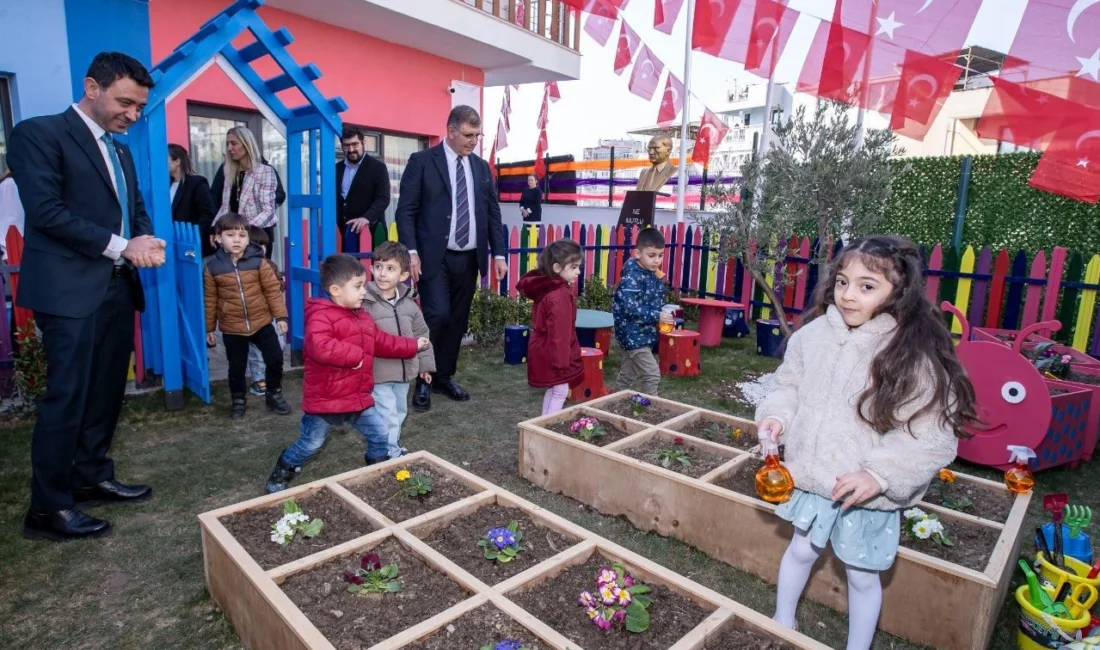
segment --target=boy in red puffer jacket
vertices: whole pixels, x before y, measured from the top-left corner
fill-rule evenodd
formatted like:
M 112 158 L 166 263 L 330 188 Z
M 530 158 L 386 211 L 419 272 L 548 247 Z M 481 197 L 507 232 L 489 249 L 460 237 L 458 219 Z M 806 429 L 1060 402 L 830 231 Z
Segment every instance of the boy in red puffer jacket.
M 529 386 L 547 389 L 544 398 L 542 416 L 561 410 L 571 384 L 579 383 L 583 376 L 581 351 L 575 328 L 577 307 L 570 287 L 580 274 L 581 247 L 573 240 L 563 239 L 548 244 L 539 255 L 537 268 L 523 276 L 517 285 L 518 292 L 534 302 L 532 313 L 527 363 Z
M 401 359 L 410 359 L 430 346 L 430 339 L 393 336 L 378 329 L 369 314 L 361 308 L 365 296 L 366 271 L 358 260 L 347 254 L 334 254 L 325 259 L 321 268 L 321 280 L 330 298 L 309 298 L 306 308 L 306 320 L 301 434 L 295 443 L 282 452 L 266 484 L 267 493 L 284 490 L 306 462 L 319 452 L 331 426 L 350 422 L 366 439 L 365 461 L 368 465 L 387 459 L 388 430 L 385 422 L 376 411 L 372 397 L 374 357 Z

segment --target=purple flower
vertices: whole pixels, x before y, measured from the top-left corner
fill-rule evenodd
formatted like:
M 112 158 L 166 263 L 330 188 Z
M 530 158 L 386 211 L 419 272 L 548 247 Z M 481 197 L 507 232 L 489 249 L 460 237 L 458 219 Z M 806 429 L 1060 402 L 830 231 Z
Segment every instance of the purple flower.
M 614 622 L 618 623 L 624 621 L 626 617 L 626 613 L 625 609 L 618 609 L 612 617 Z
M 494 647 L 494 650 L 520 650 L 522 647 L 522 641 L 511 639 L 507 639 L 497 643 Z
M 363 579 L 350 572 L 344 572 L 344 580 L 349 583 L 356 585 L 361 585 L 364 583 Z
M 379 555 L 375 553 L 370 553 L 365 555 L 364 555 L 361 561 L 361 566 L 364 571 L 376 571 L 381 569 L 381 559 Z

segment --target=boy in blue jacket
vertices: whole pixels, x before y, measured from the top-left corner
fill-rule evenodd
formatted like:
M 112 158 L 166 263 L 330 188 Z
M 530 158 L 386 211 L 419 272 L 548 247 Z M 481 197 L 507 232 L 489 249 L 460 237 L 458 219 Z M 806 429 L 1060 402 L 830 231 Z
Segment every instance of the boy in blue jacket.
M 647 228 L 639 232 L 635 246 L 637 255 L 624 264 L 621 278 L 613 297 L 613 311 L 616 337 L 623 351 L 623 358 L 616 384 L 616 390 L 632 389 L 636 381 L 640 381 L 640 392 L 656 396 L 660 380 L 660 369 L 651 349 L 657 341 L 657 325 L 659 321 L 672 322 L 672 315 L 661 311 L 665 301 L 665 287 L 660 269 L 665 255 L 665 239 L 657 229 Z

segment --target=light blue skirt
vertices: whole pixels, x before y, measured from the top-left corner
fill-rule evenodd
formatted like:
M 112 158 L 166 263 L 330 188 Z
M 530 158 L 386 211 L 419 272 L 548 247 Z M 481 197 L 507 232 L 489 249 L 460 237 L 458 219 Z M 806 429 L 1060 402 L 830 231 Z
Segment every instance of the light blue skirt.
M 846 511 L 841 510 L 842 502 L 836 502 L 816 494 L 796 489 L 791 499 L 777 507 L 776 514 L 801 530 L 809 532 L 811 541 L 817 548 L 824 548 L 827 542 L 831 542 L 834 554 L 847 565 L 861 569 L 879 571 L 889 569 L 896 557 L 900 534 L 900 516 L 898 511 L 883 511 L 853 507 Z

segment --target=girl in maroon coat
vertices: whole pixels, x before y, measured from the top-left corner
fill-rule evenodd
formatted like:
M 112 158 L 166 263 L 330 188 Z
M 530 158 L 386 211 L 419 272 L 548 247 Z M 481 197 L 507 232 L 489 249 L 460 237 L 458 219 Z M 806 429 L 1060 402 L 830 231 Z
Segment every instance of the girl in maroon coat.
M 580 246 L 572 240 L 565 239 L 556 241 L 545 247 L 539 256 L 537 269 L 529 272 L 516 285 L 520 293 L 534 302 L 527 363 L 529 384 L 535 388 L 547 388 L 543 403 L 542 416 L 562 410 L 570 385 L 579 382 L 583 375 L 582 357 L 575 326 L 577 308 L 570 287 L 579 276 L 582 257 Z

